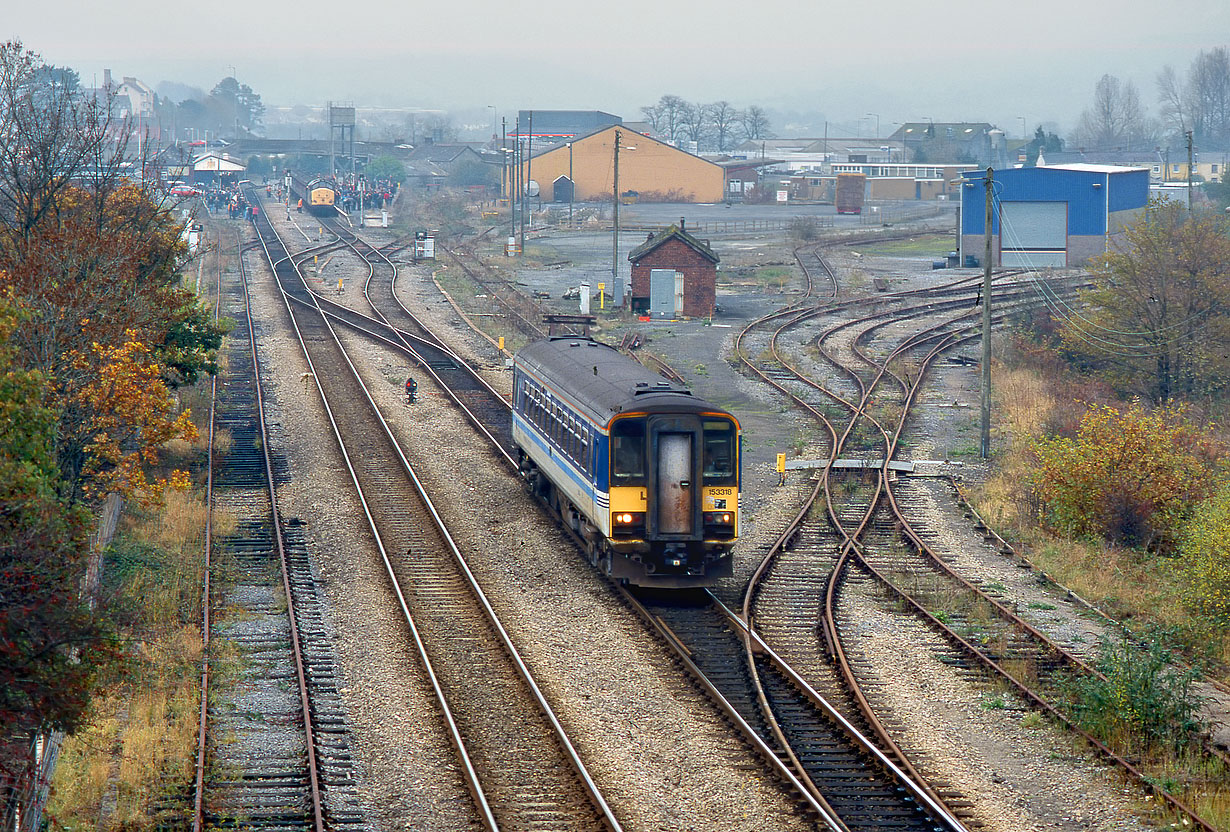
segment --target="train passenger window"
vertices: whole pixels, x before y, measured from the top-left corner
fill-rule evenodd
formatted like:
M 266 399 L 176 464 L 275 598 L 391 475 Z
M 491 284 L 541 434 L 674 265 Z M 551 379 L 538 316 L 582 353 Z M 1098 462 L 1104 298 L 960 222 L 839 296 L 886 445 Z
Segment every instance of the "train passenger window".
M 703 424 L 703 477 L 706 485 L 733 484 L 736 478 L 736 436 L 734 423 L 723 420 L 705 420 Z
M 611 456 L 611 484 L 617 486 L 643 485 L 645 481 L 645 423 L 643 419 L 620 419 L 612 426 L 611 441 L 612 445 Z

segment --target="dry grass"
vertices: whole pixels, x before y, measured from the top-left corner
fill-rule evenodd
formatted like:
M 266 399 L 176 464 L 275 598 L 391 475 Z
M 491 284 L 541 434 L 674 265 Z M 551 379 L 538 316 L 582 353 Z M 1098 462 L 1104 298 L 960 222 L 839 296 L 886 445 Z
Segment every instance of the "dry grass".
M 200 494 L 169 492 L 163 506 L 154 512 L 134 509 L 125 515 L 122 533 L 108 562 L 120 606 L 130 611 L 124 634 L 134 646 L 123 677 L 115 679 L 94 708 L 94 716 L 81 731 L 66 740 L 62 761 L 56 772 L 51 812 L 64 829 L 143 830 L 155 827 L 154 808 L 161 796 L 189 781 L 195 758 L 195 741 L 199 702 L 199 671 L 202 647 L 199 618 L 206 507 Z M 234 526 L 234 518 L 214 518 L 222 525 Z
M 230 451 L 233 446 L 233 436 L 229 430 L 225 429 L 216 429 L 214 436 L 214 444 L 215 454 L 219 456 L 224 456 Z
M 996 457 L 997 469 L 985 484 L 970 494 L 979 513 L 1006 538 L 1026 543 L 1030 559 L 1040 568 L 1100 608 L 1138 628 L 1157 627 L 1171 632 L 1192 654 L 1224 664 L 1230 656 L 1230 641 L 1211 643 L 1206 636 L 1197 636 L 1179 596 L 1179 576 L 1173 561 L 1097 542 L 1065 539 L 1050 533 L 1040 526 L 1029 483 L 1034 472 L 1032 455 L 1027 451 L 1029 440 L 1042 435 L 1055 424 L 1066 424 L 1074 402 L 1055 393 L 1065 385 L 1032 367 L 996 367 L 994 386 L 999 417 L 1008 440 L 1006 448 Z

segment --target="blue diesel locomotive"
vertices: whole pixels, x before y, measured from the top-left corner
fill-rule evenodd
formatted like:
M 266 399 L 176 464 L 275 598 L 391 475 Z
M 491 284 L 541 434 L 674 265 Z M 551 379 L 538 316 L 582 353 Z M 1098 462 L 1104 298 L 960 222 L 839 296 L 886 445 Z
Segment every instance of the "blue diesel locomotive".
M 672 588 L 703 586 L 732 573 L 731 549 L 738 538 L 741 461 L 741 426 L 733 416 L 660 377 L 610 347 L 586 337 L 563 336 L 532 343 L 519 352 L 514 363 L 513 438 L 519 450 L 519 466 L 535 492 L 583 542 L 589 561 L 612 577 L 637 585 Z

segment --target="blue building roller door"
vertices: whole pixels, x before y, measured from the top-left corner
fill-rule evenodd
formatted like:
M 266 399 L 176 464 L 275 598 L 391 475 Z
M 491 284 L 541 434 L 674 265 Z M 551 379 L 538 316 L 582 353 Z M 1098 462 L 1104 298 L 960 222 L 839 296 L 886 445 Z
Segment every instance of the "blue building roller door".
M 1001 266 L 1008 267 L 1040 268 L 1049 267 L 1065 268 L 1067 259 L 1067 222 L 1068 206 L 1066 202 L 1002 202 L 1000 208 Z

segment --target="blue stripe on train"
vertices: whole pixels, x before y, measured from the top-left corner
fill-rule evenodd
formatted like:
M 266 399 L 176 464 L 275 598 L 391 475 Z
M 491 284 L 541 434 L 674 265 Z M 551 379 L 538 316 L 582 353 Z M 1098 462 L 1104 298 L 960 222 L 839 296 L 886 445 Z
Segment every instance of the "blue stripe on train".
M 519 429 L 533 441 L 535 445 L 548 455 L 558 468 L 582 489 L 589 498 L 593 500 L 601 508 L 606 509 L 609 505 L 609 495 L 605 492 L 598 492 L 594 486 L 573 464 L 570 460 L 548 443 L 532 425 L 514 411 L 513 418 L 514 430 Z

